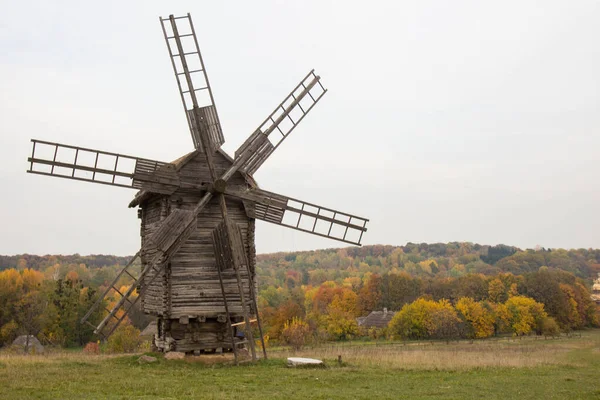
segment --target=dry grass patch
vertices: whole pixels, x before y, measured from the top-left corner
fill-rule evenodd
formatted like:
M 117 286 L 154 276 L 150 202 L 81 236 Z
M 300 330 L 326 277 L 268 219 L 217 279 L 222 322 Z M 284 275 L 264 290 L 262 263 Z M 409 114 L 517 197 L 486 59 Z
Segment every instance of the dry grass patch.
M 75 363 L 100 363 L 108 359 L 124 356 L 121 354 L 112 354 L 108 355 L 104 354 L 100 355 L 83 353 L 78 351 L 53 351 L 42 354 L 32 355 L 28 355 L 11 352 L 0 352 L 0 363 L 6 366 L 10 366 L 32 364 L 48 364 L 52 363 L 57 364 L 68 362 Z
M 423 343 L 385 344 L 358 346 L 326 346 L 294 352 L 285 350 L 276 356 L 298 356 L 334 360 L 341 354 L 343 362 L 351 365 L 372 366 L 400 369 L 421 370 L 461 370 L 477 368 L 498 367 L 518 368 L 548 365 L 572 365 L 573 363 L 567 359 L 566 354 L 573 350 L 588 348 L 594 344 L 590 341 L 584 340 L 560 339 L 556 340 L 529 340 L 498 341 L 481 341 L 454 343 Z

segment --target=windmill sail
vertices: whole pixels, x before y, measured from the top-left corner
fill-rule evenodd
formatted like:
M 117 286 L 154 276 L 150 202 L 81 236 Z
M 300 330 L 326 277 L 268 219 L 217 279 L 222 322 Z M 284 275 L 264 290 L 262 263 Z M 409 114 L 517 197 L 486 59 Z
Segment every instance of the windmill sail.
M 263 122 L 259 127 L 240 147 L 235 154 L 236 161 L 244 159 L 239 168 L 242 171 L 252 175 L 257 171 L 275 149 L 282 143 L 327 91 L 320 82 L 320 78 L 312 69 Z
M 358 216 L 295 199 L 278 194 L 257 189 L 253 189 L 242 192 L 228 192 L 226 193 L 246 200 L 248 213 L 250 217 L 320 236 L 329 238 L 351 244 L 360 246 L 363 234 L 367 231 L 366 225 L 369 220 Z
M 233 269 L 236 278 L 239 300 L 244 320 L 242 323 L 246 338 L 250 348 L 252 359 L 256 361 L 256 352 L 252 330 L 250 324 L 251 319 L 248 307 L 256 313 L 256 319 L 259 319 L 256 302 L 256 298 L 253 284 L 240 229 L 237 225 L 232 223 L 225 213 L 221 222 L 212 233 L 214 251 L 220 285 L 222 290 L 224 306 L 227 314 L 227 322 L 232 333 L 231 326 L 230 307 L 228 297 L 225 291 L 223 279 L 223 273 L 227 270 Z M 260 338 L 264 354 L 266 359 L 266 353 L 262 329 L 259 322 Z M 244 281 L 242 277 L 242 272 L 248 276 L 247 283 L 249 293 L 245 293 Z M 236 344 L 232 336 L 232 342 L 236 360 L 238 357 Z M 219 200 L 224 204 L 225 200 L 221 197 Z
M 75 146 L 32 139 L 33 144 L 31 157 L 28 158 L 29 166 L 28 173 L 51 176 L 135 189 L 143 189 L 164 194 L 172 194 L 180 185 L 180 181 L 173 165 L 168 163 L 115 153 Z
M 192 211 L 185 211 L 173 212 L 164 220 L 158 230 L 148 238 L 147 242 L 134 258 L 145 253 L 155 254 L 137 277 L 129 271 L 133 260 L 119 273 L 113 282 L 83 318 L 80 322 L 85 323 L 89 317 L 109 294 L 111 290 L 116 290 L 120 297 L 119 301 L 110 309 L 104 319 L 95 328 L 95 333 L 105 338 L 109 337 L 129 313 L 137 301 L 154 280 L 160 275 L 165 265 L 180 249 L 197 227 L 197 216 L 213 197 L 212 193 L 206 193 Z M 134 282 L 124 294 L 116 289 L 116 283 L 125 272 Z M 133 296 L 135 288 L 140 288 L 138 297 Z
M 225 142 L 222 131 L 212 92 L 198 43 L 194 27 L 189 12 L 186 16 L 176 17 L 172 15 L 167 18 L 160 18 L 164 36 L 168 49 L 181 98 L 195 148 L 202 150 L 204 141 L 201 136 L 205 135 L 212 151 L 217 150 Z

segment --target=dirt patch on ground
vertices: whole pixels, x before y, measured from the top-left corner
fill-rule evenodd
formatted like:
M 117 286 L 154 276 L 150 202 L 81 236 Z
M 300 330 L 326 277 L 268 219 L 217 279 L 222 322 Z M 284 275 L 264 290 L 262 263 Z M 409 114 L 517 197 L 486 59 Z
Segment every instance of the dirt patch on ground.
M 191 363 L 201 363 L 206 365 L 225 364 L 232 364 L 235 362 L 234 353 L 223 353 L 221 354 L 202 354 L 197 356 L 195 355 L 186 355 L 185 361 Z M 239 361 L 244 361 L 251 358 L 244 354 L 239 354 Z

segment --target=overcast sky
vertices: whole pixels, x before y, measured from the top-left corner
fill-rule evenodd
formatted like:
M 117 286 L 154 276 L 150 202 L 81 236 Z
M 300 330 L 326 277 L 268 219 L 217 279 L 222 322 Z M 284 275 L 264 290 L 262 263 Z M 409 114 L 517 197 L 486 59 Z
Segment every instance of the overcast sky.
M 93 253 L 134 254 L 139 248 L 139 223 L 135 210 L 126 208 L 134 190 L 26 174 L 31 137 L 167 161 L 193 150 L 158 17 L 191 12 L 226 138 L 225 150 L 232 153 L 312 67 L 330 92 L 254 176 L 264 189 L 371 218 L 363 243 L 400 245 L 410 242 L 470 241 L 485 244 L 508 244 L 523 247 L 600 247 L 600 1 L 322 1 L 180 1 L 176 2 L 152 1 L 1 1 L 3 16 L 0 26 L 0 172 L 1 254 Z M 337 247 L 345 244 L 258 221 L 257 246 L 259 253 Z

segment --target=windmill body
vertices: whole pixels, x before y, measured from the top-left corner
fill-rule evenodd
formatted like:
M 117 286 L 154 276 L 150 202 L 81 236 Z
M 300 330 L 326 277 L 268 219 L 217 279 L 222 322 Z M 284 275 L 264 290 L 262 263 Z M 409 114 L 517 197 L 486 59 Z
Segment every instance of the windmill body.
M 138 215 L 141 220 L 141 248 L 107 288 L 81 322 L 93 325 L 95 333 L 104 338 L 109 337 L 139 301 L 144 312 L 158 318 L 158 332 L 153 343 L 159 350 L 193 352 L 222 349 L 233 351 L 237 363 L 239 346 L 248 346 L 253 359 L 257 359 L 253 335 L 255 322 L 259 333 L 264 357 L 266 353 L 256 301 L 254 221 L 259 220 L 359 246 L 369 220 L 358 216 L 260 189 L 252 176 L 313 108 L 326 92 L 314 70 L 310 71 L 248 138 L 231 157 L 220 148 L 225 141 L 211 89 L 190 14 L 180 17 L 160 18 L 168 50 L 195 150 L 170 163 L 93 149 L 32 139 L 33 147 L 29 161 L 29 173 L 122 187 L 139 190 L 129 207 L 139 207 Z M 118 299 L 99 324 L 91 324 L 88 319 L 107 297 L 116 295 Z M 116 285 L 123 277 L 133 282 L 125 292 Z M 135 261 L 141 258 L 141 270 L 136 272 Z
M 222 220 L 218 202 L 212 200 L 198 215 L 196 229 L 155 278 L 152 273 L 147 275 L 141 285 L 146 287 L 140 300 L 142 309 L 145 313 L 158 317 L 158 332 L 155 342 L 157 348 L 164 351 L 174 350 L 187 352 L 201 350 L 226 349 L 231 347 L 227 332 L 226 317 L 213 248 L 212 233 Z M 180 189 L 169 195 L 143 190 L 139 192 L 129 206 L 134 207 L 139 206 L 142 248 L 164 220 L 178 210 L 191 211 L 202 198 L 203 191 Z M 240 273 L 247 300 L 251 298 L 249 284 L 255 285 L 255 266 L 254 219 L 248 217 L 243 202 L 234 198 L 226 198 L 229 219 L 240 228 L 245 252 L 248 260 L 250 274 L 244 269 Z M 200 184 L 211 180 L 204 156 L 196 150 L 174 162 L 180 180 Z M 225 292 L 228 297 L 229 311 L 233 324 L 242 321 L 243 317 L 234 269 L 222 271 Z M 237 172 L 228 183 L 235 188 L 241 190 L 256 186 L 250 176 Z M 231 166 L 232 160 L 224 152 L 217 152 L 214 157 L 216 170 L 222 174 Z M 152 262 L 156 251 L 152 245 L 150 252 L 141 254 L 142 266 Z M 256 313 L 251 302 L 250 313 Z

